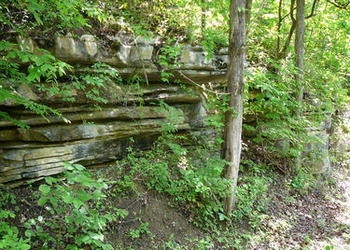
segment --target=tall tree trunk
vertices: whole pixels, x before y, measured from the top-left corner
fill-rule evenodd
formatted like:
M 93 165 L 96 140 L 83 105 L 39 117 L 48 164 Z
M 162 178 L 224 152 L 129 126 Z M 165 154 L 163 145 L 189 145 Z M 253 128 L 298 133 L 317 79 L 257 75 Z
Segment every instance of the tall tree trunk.
M 300 105 L 303 99 L 304 89 L 303 83 L 304 75 L 304 44 L 305 22 L 305 0 L 297 0 L 296 11 L 296 22 L 295 45 L 295 64 L 297 71 L 295 77 L 298 86 L 299 86 L 297 95 L 297 99 Z
M 245 51 L 246 29 L 246 0 L 231 0 L 230 5 L 230 16 L 229 57 L 230 61 L 228 69 L 227 78 L 229 97 L 229 108 L 225 115 L 224 145 L 223 152 L 224 157 L 228 164 L 225 170 L 225 178 L 231 181 L 230 192 L 229 196 L 224 200 L 224 210 L 227 215 L 231 213 L 235 205 L 236 199 L 234 194 L 237 183 L 240 162 L 241 150 L 242 119 L 243 115 L 243 88 L 244 80 L 243 76 L 244 70 Z
M 296 96 L 299 106 L 297 107 L 296 114 L 299 118 L 302 113 L 302 106 L 304 91 L 303 78 L 304 80 L 304 44 L 305 22 L 305 0 L 296 0 L 296 14 L 295 27 L 296 25 L 295 32 L 295 41 L 294 45 L 295 53 L 295 68 L 296 66 L 295 80 L 298 87 L 297 90 Z M 301 152 L 299 152 L 295 160 L 295 169 L 301 168 L 302 163 Z

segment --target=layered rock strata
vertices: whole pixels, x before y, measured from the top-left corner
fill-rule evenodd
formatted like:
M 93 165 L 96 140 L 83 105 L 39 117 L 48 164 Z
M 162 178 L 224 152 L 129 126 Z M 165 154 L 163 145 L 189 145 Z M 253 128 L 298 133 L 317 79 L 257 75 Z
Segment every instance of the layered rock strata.
M 148 147 L 161 132 L 162 124 L 168 122 L 167 111 L 154 104 L 157 99 L 171 104 L 176 111 L 177 116 L 175 125 L 179 131 L 186 130 L 194 130 L 200 128 L 203 124 L 203 118 L 201 112 L 200 96 L 194 94 L 190 94 L 173 87 L 159 86 L 159 88 L 153 88 L 152 98 L 143 98 L 144 104 L 126 104 L 111 103 L 97 109 L 88 105 L 74 104 L 69 107 L 56 108 L 64 117 L 56 116 L 40 117 L 19 107 L 6 106 L 2 108 L 18 119 L 29 125 L 30 129 L 19 128 L 8 121 L 0 120 L 0 183 L 15 182 L 19 180 L 35 178 L 55 174 L 63 171 L 62 162 L 66 161 L 74 163 L 83 162 L 88 165 L 111 161 L 124 155 L 132 137 L 134 138 L 134 146 L 140 148 Z
M 0 104 L 0 110 L 8 113 L 13 117 L 29 125 L 29 129 L 20 128 L 9 121 L 0 119 L 0 182 L 13 185 L 59 173 L 63 171 L 62 162 L 82 163 L 86 165 L 97 164 L 112 161 L 121 157 L 126 153 L 126 148 L 131 145 L 130 138 L 134 138 L 133 146 L 141 149 L 149 146 L 161 132 L 162 124 L 168 121 L 169 114 L 166 109 L 161 109 L 157 104 L 161 101 L 166 103 L 176 110 L 175 126 L 181 131 L 193 131 L 202 128 L 205 114 L 199 93 L 189 87 L 185 89 L 175 84 L 161 84 L 159 80 L 161 73 L 164 69 L 159 67 L 156 56 L 157 44 L 155 40 L 141 40 L 133 39 L 125 41 L 117 37 L 112 38 L 114 45 L 107 48 L 103 47 L 93 35 L 85 35 L 78 37 L 68 35 L 56 37 L 54 46 L 48 49 L 58 58 L 72 65 L 90 65 L 97 62 L 102 62 L 114 67 L 124 77 L 139 73 L 146 78 L 146 83 L 138 87 L 138 91 L 130 91 L 126 86 L 120 86 L 115 83 L 106 83 L 104 96 L 109 102 L 96 109 L 81 96 L 76 94 L 74 102 L 66 103 L 54 96 L 45 96 L 33 87 L 23 86 L 17 86 L 16 92 L 28 99 L 46 104 L 58 110 L 63 116 L 55 116 L 41 117 L 11 102 L 4 102 Z M 199 84 L 203 82 L 216 81 L 224 76 L 227 59 L 225 50 L 221 51 L 211 59 L 207 59 L 202 49 L 198 47 L 188 46 L 183 46 L 179 58 L 179 62 L 174 68 L 168 69 L 177 78 Z M 30 41 L 30 45 L 34 51 L 41 41 Z
M 162 67 L 160 61 L 159 56 L 161 52 L 162 45 L 160 41 L 156 39 L 148 39 L 140 38 L 132 39 L 127 36 L 111 36 L 108 40 L 109 45 L 106 45 L 95 37 L 91 35 L 83 35 L 79 38 L 69 35 L 56 37 L 55 46 L 52 50 L 55 55 L 62 60 L 69 63 L 89 64 L 97 62 L 101 62 L 106 63 L 118 69 L 121 75 L 127 75 L 139 73 L 147 76 L 150 81 L 159 80 L 161 70 L 168 70 L 172 72 L 176 79 L 180 79 L 184 81 L 192 80 L 196 82 L 205 82 L 222 80 L 225 75 L 228 61 L 228 54 L 227 48 L 220 49 L 212 58 L 208 59 L 207 54 L 202 47 L 187 45 L 180 46 L 176 63 L 167 68 Z

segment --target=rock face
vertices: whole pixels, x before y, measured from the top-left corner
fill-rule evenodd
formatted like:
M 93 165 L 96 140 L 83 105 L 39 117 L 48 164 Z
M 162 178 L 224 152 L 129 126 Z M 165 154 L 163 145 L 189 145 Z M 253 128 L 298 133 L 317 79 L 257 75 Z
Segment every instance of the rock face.
M 103 45 L 103 41 L 100 41 L 92 35 L 83 35 L 79 38 L 69 34 L 68 35 L 56 37 L 55 46 L 52 50 L 56 57 L 66 62 L 71 63 L 90 64 L 98 62 L 106 63 L 118 69 L 122 75 L 129 75 L 137 73 L 146 74 L 151 81 L 160 80 L 160 72 L 163 70 L 168 70 L 172 72 L 177 79 L 188 81 L 188 78 L 197 82 L 205 82 L 222 80 L 226 73 L 228 58 L 228 53 L 227 49 L 222 49 L 210 59 L 207 58 L 206 54 L 201 47 L 197 46 L 183 45 L 178 52 L 178 59 L 177 63 L 169 68 L 161 67 L 160 62 L 159 55 L 162 54 L 160 41 L 153 39 L 130 39 L 130 37 L 123 37 L 117 36 L 113 37 L 109 37 L 109 45 Z
M 303 165 L 305 166 L 312 167 L 314 174 L 321 174 L 326 176 L 330 174 L 332 169 L 332 163 L 331 158 L 329 153 L 331 136 L 332 125 L 332 121 L 330 116 L 320 124 L 320 126 L 309 130 L 309 135 L 314 137 L 314 140 L 307 144 L 303 153 L 304 160 Z
M 30 129 L 18 128 L 8 121 L 0 120 L 0 183 L 12 183 L 54 174 L 63 171 L 62 162 L 67 161 L 74 163 L 79 162 L 87 165 L 108 162 L 124 155 L 127 147 L 131 145 L 130 138 L 134 138 L 133 146 L 140 148 L 148 147 L 157 137 L 161 131 L 162 124 L 168 121 L 168 112 L 158 106 L 153 102 L 160 100 L 171 104 L 177 115 L 175 125 L 179 131 L 187 131 L 200 129 L 203 125 L 203 111 L 199 95 L 190 94 L 176 87 L 159 86 L 143 92 L 151 94 L 152 98 L 144 97 L 142 106 L 137 104 L 114 103 L 112 102 L 98 109 L 92 107 L 86 104 L 72 103 L 70 107 L 57 108 L 65 118 L 55 116 L 39 117 L 18 107 L 2 106 L 31 127 Z M 130 100 L 137 98 L 130 95 Z
M 160 101 L 169 104 L 176 112 L 175 125 L 179 131 L 199 131 L 203 126 L 205 113 L 199 93 L 190 88 L 185 89 L 175 84 L 162 84 L 159 80 L 162 69 L 157 61 L 157 40 L 136 40 L 126 41 L 117 37 L 112 38 L 113 44 L 105 49 L 93 35 L 84 35 L 80 37 L 68 36 L 56 36 L 54 48 L 48 48 L 60 59 L 72 65 L 88 65 L 98 62 L 104 62 L 118 69 L 122 76 L 129 76 L 139 72 L 148 79 L 144 85 L 139 85 L 137 91 L 131 91 L 125 86 L 114 83 L 106 83 L 104 96 L 109 102 L 96 109 L 77 93 L 74 102 L 67 103 L 54 96 L 46 96 L 36 89 L 26 86 L 19 86 L 16 90 L 19 94 L 31 100 L 47 104 L 57 109 L 64 117 L 56 116 L 40 117 L 27 110 L 10 102 L 0 103 L 0 110 L 7 112 L 12 116 L 30 126 L 30 129 L 19 128 L 9 121 L 0 119 L 0 182 L 13 185 L 29 180 L 42 178 L 46 176 L 63 172 L 62 162 L 66 161 L 87 165 L 104 163 L 122 157 L 126 152 L 126 148 L 131 144 L 130 137 L 134 138 L 133 146 L 141 149 L 149 146 L 160 134 L 162 125 L 168 121 L 169 111 L 158 106 Z M 208 60 L 200 47 L 184 46 L 179 55 L 179 62 L 176 67 L 169 69 L 175 76 L 187 81 L 202 82 L 216 81 L 224 76 L 227 62 L 227 55 L 225 50 L 220 51 L 213 59 Z
M 341 119 L 337 126 L 336 126 L 332 137 L 331 144 L 331 149 L 334 155 L 338 161 L 338 163 L 346 167 L 350 165 L 350 142 L 349 144 L 350 138 L 350 106 L 348 105 L 341 115 L 340 113 L 340 115 Z

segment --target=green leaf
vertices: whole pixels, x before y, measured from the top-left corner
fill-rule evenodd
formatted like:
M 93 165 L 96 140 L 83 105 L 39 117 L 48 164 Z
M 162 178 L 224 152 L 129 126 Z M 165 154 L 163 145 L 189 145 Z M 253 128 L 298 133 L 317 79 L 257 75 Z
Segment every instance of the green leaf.
M 64 162 L 63 164 L 65 169 L 68 170 L 72 171 L 73 170 L 76 168 L 73 166 L 74 165 L 68 162 Z
M 51 177 L 47 177 L 46 176 L 45 181 L 48 185 L 51 185 L 58 182 L 59 180 L 57 178 Z
M 51 187 L 45 184 L 43 184 L 39 186 L 39 191 L 44 195 L 48 195 L 46 194 L 50 193 L 51 189 Z
M 73 164 L 74 168 L 79 171 L 83 171 L 87 169 L 82 165 L 78 164 Z
M 46 197 L 40 197 L 38 201 L 38 205 L 42 206 L 46 204 L 49 199 Z

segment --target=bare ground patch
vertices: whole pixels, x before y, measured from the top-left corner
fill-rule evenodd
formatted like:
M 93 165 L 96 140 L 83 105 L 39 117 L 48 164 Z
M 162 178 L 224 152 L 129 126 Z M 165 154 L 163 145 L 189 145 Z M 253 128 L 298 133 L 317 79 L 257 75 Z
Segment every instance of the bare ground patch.
M 266 217 L 260 229 L 253 237 L 250 249 L 308 249 L 312 250 L 327 249 L 335 249 L 346 250 L 350 249 L 350 225 L 349 220 L 350 198 L 349 200 L 350 185 L 349 170 L 343 168 L 338 169 L 334 172 L 335 184 L 329 189 L 317 189 L 305 195 L 291 195 L 283 185 L 284 181 L 277 182 L 277 179 L 271 189 L 272 197 Z

